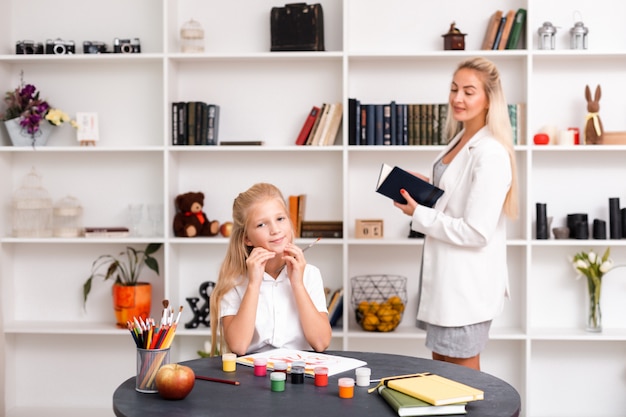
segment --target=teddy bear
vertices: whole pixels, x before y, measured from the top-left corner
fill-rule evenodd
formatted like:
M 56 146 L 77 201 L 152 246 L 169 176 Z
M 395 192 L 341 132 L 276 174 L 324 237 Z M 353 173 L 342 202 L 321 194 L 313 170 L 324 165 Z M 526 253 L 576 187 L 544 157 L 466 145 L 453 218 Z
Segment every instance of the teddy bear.
M 173 222 L 174 235 L 178 237 L 215 236 L 219 231 L 219 222 L 215 220 L 210 221 L 203 211 L 204 201 L 205 195 L 201 192 L 189 192 L 176 196 L 175 201 L 176 213 Z

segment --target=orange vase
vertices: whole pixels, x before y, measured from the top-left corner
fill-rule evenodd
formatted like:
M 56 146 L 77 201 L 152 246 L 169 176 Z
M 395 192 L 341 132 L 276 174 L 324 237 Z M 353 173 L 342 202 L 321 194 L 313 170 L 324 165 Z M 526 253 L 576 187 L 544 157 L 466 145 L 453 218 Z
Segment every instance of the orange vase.
M 134 286 L 125 286 L 117 284 L 113 284 L 113 303 L 116 320 L 116 326 L 126 328 L 128 320 L 132 322 L 134 317 L 145 319 L 150 316 L 151 306 L 151 284 L 141 282 Z

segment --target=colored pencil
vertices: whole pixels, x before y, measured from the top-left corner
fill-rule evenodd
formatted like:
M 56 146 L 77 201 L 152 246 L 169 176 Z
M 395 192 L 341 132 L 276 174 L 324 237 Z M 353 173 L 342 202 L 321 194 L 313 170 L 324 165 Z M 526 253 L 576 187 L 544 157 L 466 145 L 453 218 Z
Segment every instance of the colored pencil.
M 240 385 L 239 381 L 226 380 L 224 379 L 216 378 L 205 376 L 196 375 L 195 378 L 196 379 L 204 380 L 214 382 L 229 384 L 234 385 Z

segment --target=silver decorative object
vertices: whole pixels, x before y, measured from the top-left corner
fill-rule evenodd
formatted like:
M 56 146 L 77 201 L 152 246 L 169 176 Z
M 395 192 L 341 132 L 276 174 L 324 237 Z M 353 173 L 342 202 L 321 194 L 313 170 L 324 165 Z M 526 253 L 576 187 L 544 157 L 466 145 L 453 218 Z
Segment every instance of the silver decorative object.
M 585 27 L 583 21 L 577 21 L 574 25 L 570 30 L 571 44 L 571 49 L 588 49 L 588 43 L 587 36 L 589 31 L 587 27 Z
M 555 36 L 558 29 L 549 22 L 544 22 L 542 26 L 538 29 L 539 39 L 539 49 L 547 50 L 551 50 L 555 49 Z

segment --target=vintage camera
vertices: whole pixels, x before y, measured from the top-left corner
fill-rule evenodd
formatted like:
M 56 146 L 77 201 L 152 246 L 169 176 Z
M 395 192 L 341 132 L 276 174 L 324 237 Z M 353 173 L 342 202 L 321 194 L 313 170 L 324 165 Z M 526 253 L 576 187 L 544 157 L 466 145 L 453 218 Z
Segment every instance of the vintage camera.
M 115 38 L 113 42 L 113 53 L 141 53 L 139 38 L 125 39 Z
M 104 42 L 96 41 L 84 41 L 83 44 L 83 53 L 86 54 L 96 54 L 107 53 L 107 46 Z
M 46 54 L 75 54 L 75 45 L 74 41 L 65 41 L 58 38 L 54 40 L 50 40 L 50 39 L 46 41 L 45 50 Z
M 43 54 L 44 50 L 42 43 L 28 40 L 22 41 L 16 41 L 16 54 Z

